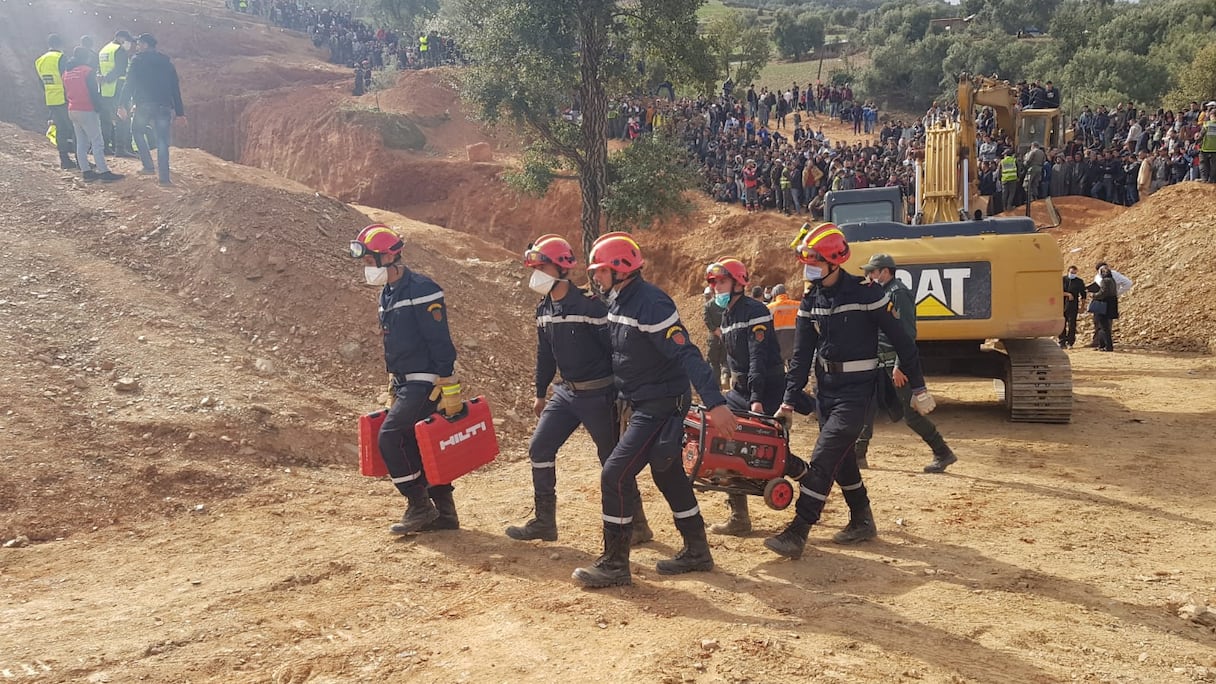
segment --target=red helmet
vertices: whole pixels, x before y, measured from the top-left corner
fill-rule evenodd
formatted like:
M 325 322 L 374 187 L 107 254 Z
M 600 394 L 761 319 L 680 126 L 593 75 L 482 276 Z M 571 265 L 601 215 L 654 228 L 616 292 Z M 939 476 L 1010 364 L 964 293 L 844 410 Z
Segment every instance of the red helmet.
M 720 277 L 729 277 L 740 286 L 747 287 L 749 280 L 748 268 L 739 260 L 734 258 L 721 258 L 707 267 L 706 280 L 712 284 Z
M 796 243 L 795 249 L 799 262 L 806 264 L 812 264 L 821 260 L 831 264 L 840 265 L 846 262 L 850 256 L 850 248 L 841 230 L 834 223 L 823 223 L 807 233 Z
M 553 234 L 546 234 L 536 239 L 524 253 L 524 263 L 526 267 L 534 268 L 547 264 L 552 264 L 563 270 L 568 270 L 576 264 L 576 258 L 570 244 L 560 236 Z
M 617 273 L 630 274 L 642 268 L 645 263 L 640 248 L 637 243 L 627 232 L 611 232 L 600 237 L 593 243 L 589 256 L 589 270 L 606 267 Z
M 400 237 L 390 228 L 383 224 L 374 224 L 366 227 L 360 232 L 355 240 L 350 243 L 350 253 L 353 258 L 360 258 L 368 254 L 375 255 L 379 262 L 379 255 L 395 256 L 403 250 L 404 244 Z

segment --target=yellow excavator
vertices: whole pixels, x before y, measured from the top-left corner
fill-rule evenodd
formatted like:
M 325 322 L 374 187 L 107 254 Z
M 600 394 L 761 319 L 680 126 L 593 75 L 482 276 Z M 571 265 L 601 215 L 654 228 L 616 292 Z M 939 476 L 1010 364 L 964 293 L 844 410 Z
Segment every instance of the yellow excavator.
M 932 222 L 964 220 L 974 217 L 977 210 L 982 217 L 988 215 L 987 200 L 978 193 L 978 156 L 975 144 L 977 134 L 975 108 L 985 106 L 992 108 L 996 119 L 996 128 L 1012 139 L 1016 155 L 1020 160 L 1036 141 L 1045 150 L 1062 147 L 1070 139 L 1070 132 L 1065 130 L 1061 109 L 1019 109 L 1017 89 L 1007 82 L 986 77 L 963 74 L 958 81 L 957 96 L 959 115 L 956 121 L 944 120 L 927 127 L 923 163 L 918 172 L 919 190 L 914 222 Z M 1054 226 L 1060 225 L 1054 207 L 1050 207 Z
M 977 192 L 974 107 L 983 104 L 996 108 L 998 126 L 1008 130 L 1033 132 L 1041 144 L 1051 143 L 1060 130 L 1058 110 L 1016 110 L 1012 88 L 986 79 L 959 79 L 959 120 L 932 125 L 927 131 L 924 159 L 917 162 L 916 219 L 908 224 L 899 188 L 875 188 L 828 193 L 825 218 L 839 225 L 854 249 L 849 268 L 855 273 L 875 253 L 891 254 L 898 265 L 896 275 L 912 291 L 918 312 L 918 345 L 927 374 L 991 377 L 1014 422 L 1068 423 L 1071 419 L 1073 396 L 1070 360 L 1052 337 L 1058 335 L 1063 325 L 1062 257 L 1054 236 L 1038 232 L 1031 218 L 984 218 L 988 212 Z M 1014 134 L 1020 148 L 1024 139 Z

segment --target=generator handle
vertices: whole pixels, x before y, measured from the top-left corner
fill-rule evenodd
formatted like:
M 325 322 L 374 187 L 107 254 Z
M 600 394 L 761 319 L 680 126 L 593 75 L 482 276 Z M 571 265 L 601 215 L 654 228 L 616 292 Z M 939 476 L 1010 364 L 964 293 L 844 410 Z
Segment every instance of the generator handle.
M 697 477 L 704 459 L 705 439 L 705 435 L 707 426 L 706 409 L 703 405 L 698 405 L 694 404 L 691 408 L 696 411 L 701 426 L 698 431 L 697 442 L 697 457 L 691 472 L 687 474 L 690 483 L 694 483 Z

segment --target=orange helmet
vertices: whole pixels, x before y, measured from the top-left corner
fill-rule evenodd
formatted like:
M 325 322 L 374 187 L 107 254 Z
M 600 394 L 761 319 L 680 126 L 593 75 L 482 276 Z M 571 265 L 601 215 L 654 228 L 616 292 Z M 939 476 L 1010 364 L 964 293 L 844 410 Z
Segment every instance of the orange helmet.
M 363 228 L 355 240 L 350 243 L 350 255 L 354 258 L 360 258 L 366 255 L 374 255 L 378 263 L 381 255 L 395 256 L 403 250 L 403 241 L 392 229 L 383 224 L 373 224 Z
M 546 234 L 536 239 L 524 253 L 523 259 L 526 267 L 534 268 L 547 264 L 552 264 L 563 270 L 567 270 L 575 266 L 576 260 L 572 247 L 566 240 L 555 234 Z
M 748 268 L 739 260 L 734 258 L 721 258 L 715 262 L 708 265 L 706 273 L 706 281 L 712 284 L 720 277 L 729 277 L 740 286 L 747 287 L 749 280 Z
M 822 223 L 802 236 L 796 243 L 794 248 L 799 261 L 804 264 L 811 264 L 821 261 L 836 265 L 841 265 L 849 259 L 850 249 L 846 239 L 840 229 L 834 223 Z
M 590 251 L 588 270 L 594 270 L 606 267 L 617 273 L 628 274 L 635 272 L 643 267 L 645 263 L 640 248 L 635 240 L 626 232 L 612 232 L 603 235 L 594 242 Z

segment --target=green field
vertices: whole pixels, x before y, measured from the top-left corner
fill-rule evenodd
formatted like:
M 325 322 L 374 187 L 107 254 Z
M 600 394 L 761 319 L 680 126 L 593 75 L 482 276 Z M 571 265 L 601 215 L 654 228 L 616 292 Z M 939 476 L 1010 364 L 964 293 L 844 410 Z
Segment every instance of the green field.
M 812 59 L 799 62 L 794 62 L 773 60 L 763 69 L 756 83 L 757 88 L 764 87 L 785 89 L 796 82 L 802 87 L 809 83 L 814 83 L 819 72 L 819 60 Z M 847 71 L 857 76 L 868 64 L 868 57 L 864 54 L 857 54 L 844 59 L 825 59 L 823 65 L 821 80 L 827 82 L 834 71 Z
M 731 8 L 726 7 L 721 0 L 709 0 L 698 9 L 697 15 L 701 22 L 706 22 L 711 20 L 716 17 L 731 11 Z

